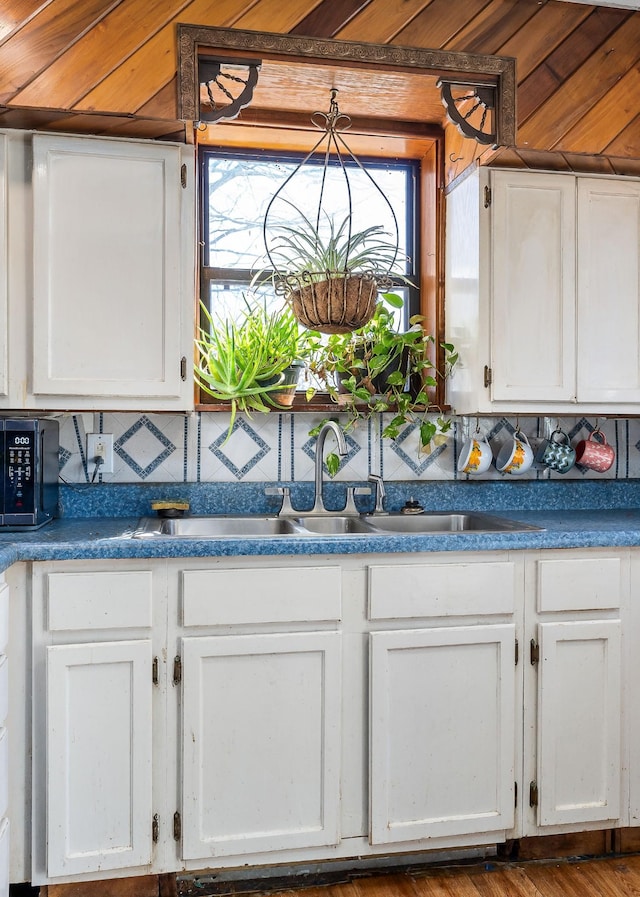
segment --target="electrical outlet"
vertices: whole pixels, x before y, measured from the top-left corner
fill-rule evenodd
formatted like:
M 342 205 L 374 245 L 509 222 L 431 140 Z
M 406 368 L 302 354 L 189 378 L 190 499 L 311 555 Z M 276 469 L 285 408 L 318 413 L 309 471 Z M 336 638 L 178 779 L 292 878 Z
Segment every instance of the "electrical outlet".
M 87 434 L 87 468 L 90 474 L 93 473 L 96 457 L 102 457 L 102 462 L 97 470 L 99 474 L 113 473 L 113 434 L 94 434 Z

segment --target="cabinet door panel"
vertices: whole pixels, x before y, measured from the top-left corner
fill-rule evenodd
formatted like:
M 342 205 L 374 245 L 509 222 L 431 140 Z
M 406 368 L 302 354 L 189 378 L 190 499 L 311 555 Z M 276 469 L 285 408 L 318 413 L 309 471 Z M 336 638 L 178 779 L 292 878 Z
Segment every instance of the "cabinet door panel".
M 606 179 L 578 179 L 578 402 L 638 402 L 640 398 L 640 184 Z
M 575 183 L 573 176 L 535 174 L 527 177 L 520 172 L 495 172 L 492 176 L 492 292 L 493 296 L 491 362 L 493 373 L 492 400 L 499 401 L 574 400 L 575 394 Z
M 180 148 L 172 146 L 35 135 L 34 140 L 34 344 L 33 392 L 47 396 L 164 397 L 177 399 L 184 391 L 180 368 L 181 350 L 180 308 L 182 292 L 181 257 Z
M 508 624 L 372 633 L 370 665 L 371 674 L 370 835 L 373 844 L 380 844 L 509 829 L 514 823 L 515 681 L 514 662 L 515 626 Z
M 0 133 L 0 396 L 6 396 L 8 392 L 8 262 L 8 234 L 7 219 L 8 215 L 7 178 L 7 135 Z
M 273 634 L 183 639 L 183 857 L 195 859 L 301 847 L 336 844 L 339 838 L 340 726 L 340 636 L 336 632 Z
M 47 647 L 47 869 L 49 877 L 145 865 L 151 861 L 151 761 L 152 739 L 151 690 L 151 642 L 145 640 Z
M 552 623 L 540 624 L 540 647 L 537 781 L 539 785 L 538 825 L 548 825 L 616 820 L 620 815 L 621 737 L 621 625 L 619 620 Z

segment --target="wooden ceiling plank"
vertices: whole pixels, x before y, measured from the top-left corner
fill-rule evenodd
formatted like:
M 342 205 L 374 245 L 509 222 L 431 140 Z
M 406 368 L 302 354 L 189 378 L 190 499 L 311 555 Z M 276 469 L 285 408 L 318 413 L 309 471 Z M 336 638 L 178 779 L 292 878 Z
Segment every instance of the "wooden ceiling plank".
M 496 51 L 500 55 L 517 57 L 517 78 L 520 83 L 575 30 L 591 13 L 592 9 L 585 5 L 549 0 L 531 19 Z
M 35 15 L 47 6 L 52 0 L 9 0 L 3 0 L 0 21 L 0 45 L 23 26 Z
M 0 103 L 5 103 L 32 78 L 49 65 L 69 46 L 107 15 L 122 0 L 112 0 L 108 4 L 101 0 L 75 0 L 74 4 L 63 0 L 55 0 L 35 16 L 9 40 L 3 44 L 0 56 Z
M 603 150 L 608 155 L 615 157 L 634 157 L 640 160 L 640 112 Z
M 572 152 L 585 152 L 602 153 L 629 122 L 636 118 L 640 105 L 640 67 L 634 66 L 581 118 L 552 148 Z M 636 143 L 640 148 L 640 132 Z
M 179 16 L 169 22 L 98 85 L 75 104 L 74 109 L 81 111 L 108 111 L 133 113 L 175 77 L 177 65 L 177 22 L 194 21 L 204 24 L 222 27 L 232 27 L 240 14 L 238 0 L 218 0 L 214 3 L 209 0 L 193 0 L 190 4 L 181 10 Z M 177 117 L 177 100 L 176 96 L 176 111 L 173 117 Z
M 432 49 L 442 49 L 466 25 L 470 18 L 475 17 L 491 0 L 465 0 L 465 4 L 455 4 L 448 0 L 431 0 L 433 1 L 393 38 L 392 43 L 407 46 L 414 46 Z
M 190 0 L 154 0 L 153 17 L 149 17 L 149 0 L 128 0 L 115 8 L 101 23 L 99 28 L 93 28 L 13 98 L 14 103 L 26 106 L 40 104 L 43 96 L 52 97 L 52 104 L 59 108 L 71 108 L 85 95 L 167 23 L 178 16 Z
M 280 0 L 260 0 L 238 18 L 233 27 L 240 29 L 269 31 L 286 34 L 313 11 L 321 0 L 288 0 L 284 2 Z
M 507 42 L 539 9 L 537 4 L 517 2 L 513 0 L 492 0 L 484 8 L 480 14 L 469 20 L 468 24 L 448 43 L 445 49 L 474 53 L 495 54 L 500 46 Z
M 136 110 L 136 116 L 143 118 L 161 119 L 170 120 L 176 116 L 176 99 L 178 87 L 176 75 L 172 80 L 158 91 L 142 106 Z
M 593 11 L 545 60 L 518 87 L 518 122 L 520 126 L 539 108 L 547 101 L 562 82 L 569 78 L 616 29 L 629 18 L 630 14 L 621 10 L 600 8 Z
M 400 3 L 389 3 L 389 0 L 373 0 L 368 6 L 334 36 L 338 39 L 348 41 L 363 41 L 377 43 L 388 43 L 433 1 L 431 0 L 404 0 Z
M 372 0 L 324 0 L 289 32 L 293 34 L 314 37 L 333 38 L 335 34 L 347 25 L 353 17 L 364 10 Z
M 518 145 L 527 145 L 539 148 L 547 148 L 556 144 L 577 122 L 640 58 L 640 12 L 631 17 L 603 44 L 593 53 L 574 75 L 560 85 L 551 98 L 518 129 Z

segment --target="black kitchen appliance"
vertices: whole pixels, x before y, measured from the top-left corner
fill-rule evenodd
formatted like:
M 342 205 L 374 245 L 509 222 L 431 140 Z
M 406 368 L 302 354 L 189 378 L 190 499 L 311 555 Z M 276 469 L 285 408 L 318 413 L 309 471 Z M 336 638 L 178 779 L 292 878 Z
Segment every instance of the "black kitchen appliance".
M 0 416 L 0 463 L 3 474 L 0 501 L 0 531 L 8 531 L 39 527 L 56 516 L 58 508 L 59 440 L 59 423 L 55 420 L 49 419 L 5 418 Z

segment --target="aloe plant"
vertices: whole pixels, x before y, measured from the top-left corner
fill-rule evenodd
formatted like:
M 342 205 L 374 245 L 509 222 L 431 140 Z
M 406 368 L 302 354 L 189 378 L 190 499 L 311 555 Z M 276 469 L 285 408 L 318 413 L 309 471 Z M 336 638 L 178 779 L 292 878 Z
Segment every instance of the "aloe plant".
M 195 380 L 203 392 L 215 399 L 230 404 L 230 422 L 227 437 L 231 434 L 239 410 L 251 417 L 251 412 L 267 412 L 271 409 L 281 407 L 271 394 L 282 388 L 284 371 L 296 360 L 304 357 L 307 335 L 301 332 L 297 321 L 288 306 L 271 313 L 264 302 L 248 302 L 244 312 L 238 320 L 214 318 L 202 302 L 201 309 L 206 326 L 200 326 L 195 342 L 198 354 L 194 369 Z

